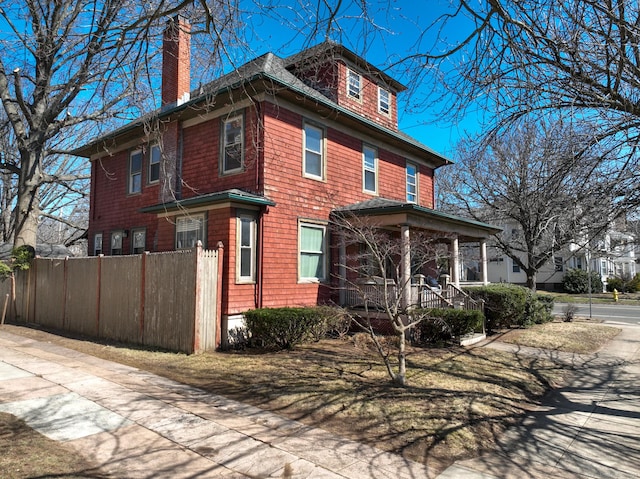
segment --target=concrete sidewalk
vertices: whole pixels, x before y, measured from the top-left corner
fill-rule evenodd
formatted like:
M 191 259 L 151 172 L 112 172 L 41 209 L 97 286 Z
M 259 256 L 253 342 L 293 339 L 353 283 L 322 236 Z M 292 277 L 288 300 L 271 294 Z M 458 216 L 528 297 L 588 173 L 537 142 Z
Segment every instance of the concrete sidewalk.
M 597 354 L 581 356 L 527 348 L 499 343 L 486 342 L 484 346 L 508 350 L 524 355 L 538 355 L 572 367 L 567 385 L 554 391 L 544 398 L 542 406 L 525 417 L 519 425 L 510 429 L 500 443 L 500 449 L 477 458 L 458 462 L 439 475 L 438 479 L 534 479 L 565 478 L 630 479 L 640 477 L 640 327 L 631 325 L 623 326 L 615 324 L 624 330 Z
M 24 419 L 30 426 L 50 438 L 64 442 L 87 456 L 114 478 L 285 478 L 289 479 L 394 478 L 429 478 L 435 475 L 425 466 L 301 423 L 130 367 L 107 361 L 56 345 L 25 338 L 0 329 L 0 410 Z

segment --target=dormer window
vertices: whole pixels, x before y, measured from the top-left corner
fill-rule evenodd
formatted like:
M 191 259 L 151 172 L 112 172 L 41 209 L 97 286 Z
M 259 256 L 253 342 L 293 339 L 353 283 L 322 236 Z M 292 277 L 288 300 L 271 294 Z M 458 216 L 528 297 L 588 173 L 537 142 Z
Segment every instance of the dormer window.
M 347 71 L 347 96 L 354 99 L 360 100 L 361 96 L 362 80 L 360 75 L 353 71 L 349 69 Z
M 390 92 L 380 87 L 378 89 L 378 111 L 383 114 L 388 116 L 390 113 Z

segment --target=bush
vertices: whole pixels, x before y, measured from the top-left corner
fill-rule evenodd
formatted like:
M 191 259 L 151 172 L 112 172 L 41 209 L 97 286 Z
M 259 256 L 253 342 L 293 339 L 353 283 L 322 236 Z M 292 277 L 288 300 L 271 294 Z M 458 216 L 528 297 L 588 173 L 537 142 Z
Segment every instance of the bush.
M 539 295 L 529 290 L 527 291 L 527 299 L 525 307 L 524 318 L 517 324 L 521 326 L 529 326 L 535 324 L 542 324 L 553 320 L 553 311 L 554 297 Z
M 626 281 L 625 278 L 617 277 L 612 277 L 607 280 L 607 291 L 611 292 L 615 289 L 620 292 L 627 293 L 634 293 L 640 291 L 640 272 L 632 278 Z
M 552 321 L 554 319 L 553 312 L 555 298 L 553 296 L 536 294 L 535 298 L 540 305 L 540 316 L 535 318 L 534 323 L 540 324 Z
M 525 325 L 528 320 L 526 312 L 528 299 L 531 294 L 530 290 L 519 286 L 503 284 L 493 284 L 485 286 L 468 288 L 467 292 L 474 300 L 484 300 L 485 306 L 486 326 L 489 331 L 493 331 L 515 325 Z M 529 318 L 533 313 L 529 312 Z
M 427 316 L 413 329 L 413 342 L 417 344 L 425 344 L 443 341 L 448 341 L 454 338 L 458 338 L 477 330 L 481 329 L 484 321 L 484 316 L 481 311 L 473 310 L 451 309 L 433 309 L 429 310 L 417 309 L 411 313 L 414 318 L 424 315 Z
M 253 341 L 260 341 L 266 348 L 279 349 L 291 349 L 300 343 L 320 340 L 328 334 L 337 335 L 341 334 L 348 329 L 348 319 L 340 309 L 327 306 L 318 307 L 266 308 L 252 310 L 245 312 L 245 325 Z
M 589 275 L 585 270 L 579 269 L 569 269 L 563 279 L 563 287 L 566 292 L 572 294 L 584 294 L 589 292 Z M 599 274 L 596 272 L 592 271 L 590 272 L 591 278 L 591 292 L 603 292 L 603 284 Z

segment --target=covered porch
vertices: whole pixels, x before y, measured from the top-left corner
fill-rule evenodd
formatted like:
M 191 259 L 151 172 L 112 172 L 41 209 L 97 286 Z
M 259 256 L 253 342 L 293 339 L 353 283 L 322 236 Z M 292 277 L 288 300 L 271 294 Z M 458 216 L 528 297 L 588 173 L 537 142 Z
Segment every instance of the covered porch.
M 377 308 L 387 300 L 397 301 L 401 307 L 482 309 L 479 305 L 461 289 L 466 285 L 485 285 L 489 283 L 487 272 L 488 267 L 487 242 L 491 235 L 502 230 L 498 227 L 430 209 L 414 204 L 379 198 L 336 209 L 336 214 L 366 219 L 367 223 L 397 234 L 399 238 L 399 271 L 396 279 L 367 276 L 348 282 L 347 252 L 343 242 L 339 242 L 338 254 L 339 302 L 343 307 L 356 308 L 365 306 Z M 440 267 L 436 278 L 414 273 L 412 269 L 412 234 L 427 234 L 449 251 L 446 268 Z M 478 270 L 463 276 L 460 249 L 463 244 L 476 246 L 479 253 Z

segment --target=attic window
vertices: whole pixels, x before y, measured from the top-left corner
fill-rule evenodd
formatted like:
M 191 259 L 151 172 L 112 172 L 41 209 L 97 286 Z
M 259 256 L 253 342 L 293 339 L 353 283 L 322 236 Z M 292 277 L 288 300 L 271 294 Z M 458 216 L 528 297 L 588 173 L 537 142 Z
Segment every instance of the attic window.
M 355 99 L 360 100 L 361 98 L 361 76 L 348 68 L 347 73 L 347 96 Z
M 390 95 L 388 91 L 380 87 L 378 89 L 378 108 L 379 112 L 385 115 L 390 115 Z

